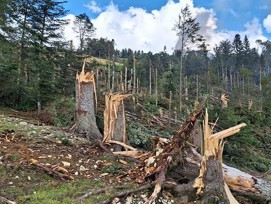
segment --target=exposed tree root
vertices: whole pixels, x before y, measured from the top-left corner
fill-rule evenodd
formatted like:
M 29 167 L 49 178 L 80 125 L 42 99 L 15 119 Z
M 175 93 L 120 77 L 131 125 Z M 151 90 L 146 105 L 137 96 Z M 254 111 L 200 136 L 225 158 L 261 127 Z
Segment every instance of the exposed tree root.
M 145 204 L 151 204 L 157 197 L 160 192 L 165 180 L 165 177 L 167 173 L 169 166 L 173 161 L 179 163 L 183 161 L 184 157 L 183 152 L 187 144 L 186 142 L 192 131 L 194 127 L 196 120 L 200 117 L 202 112 L 202 108 L 199 110 L 195 112 L 197 113 L 192 114 L 190 118 L 185 122 L 183 124 L 180 129 L 173 137 L 170 143 L 161 143 L 157 145 L 156 150 L 152 156 L 147 160 L 146 169 L 145 167 L 147 173 L 146 178 L 155 177 L 155 182 L 156 184 L 153 193 Z

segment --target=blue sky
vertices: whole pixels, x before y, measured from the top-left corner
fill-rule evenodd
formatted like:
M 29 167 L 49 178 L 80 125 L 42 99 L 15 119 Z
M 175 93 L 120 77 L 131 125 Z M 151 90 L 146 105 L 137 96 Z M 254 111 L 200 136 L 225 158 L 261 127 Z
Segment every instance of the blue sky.
M 97 29 L 97 37 L 104 37 L 113 38 L 122 41 L 121 34 L 126 36 L 131 34 L 133 38 L 139 38 L 144 49 L 148 49 L 148 44 L 153 50 L 153 41 L 159 33 L 158 26 L 160 20 L 163 29 L 170 29 L 170 25 L 166 25 L 165 19 L 167 19 L 172 28 L 174 24 L 174 13 L 177 19 L 178 13 L 184 5 L 189 4 L 191 8 L 192 13 L 196 15 L 203 28 L 202 32 L 206 33 L 212 46 L 218 42 L 210 38 L 218 36 L 218 40 L 222 40 L 226 38 L 232 38 L 237 33 L 249 36 L 253 42 L 258 39 L 266 40 L 271 38 L 271 0 L 182 0 L 96 0 L 68 0 L 65 6 L 71 15 L 77 15 L 81 13 L 86 13 L 92 20 Z M 146 30 L 148 36 L 145 39 L 140 32 Z M 172 43 L 168 46 L 172 49 L 174 46 L 172 41 L 166 40 L 166 43 Z M 162 45 L 158 46 L 155 51 L 162 49 Z M 141 46 L 139 44 L 133 48 L 136 49 Z M 125 42 L 120 42 L 122 48 Z M 172 31 L 167 30 L 173 37 Z M 160 34 L 165 36 L 165 32 Z M 158 29 L 154 31 L 150 29 Z M 123 32 L 119 31 L 123 28 Z M 142 25 L 139 24 L 142 20 Z

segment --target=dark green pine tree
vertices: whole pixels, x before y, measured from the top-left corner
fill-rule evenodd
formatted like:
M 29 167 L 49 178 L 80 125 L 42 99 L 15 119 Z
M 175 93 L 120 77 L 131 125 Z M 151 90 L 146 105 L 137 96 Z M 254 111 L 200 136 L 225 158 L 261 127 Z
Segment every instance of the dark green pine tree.
M 258 66 L 259 56 L 259 55 L 254 47 L 253 50 L 250 46 L 250 43 L 246 34 L 243 41 L 244 52 L 243 50 L 243 61 L 244 67 L 248 69 L 252 72 L 254 72 L 257 76 L 257 69 L 254 69 Z
M 51 0 L 37 0 L 33 10 L 32 13 L 31 19 L 32 25 L 31 29 L 32 37 L 32 42 L 36 48 L 38 47 L 42 48 L 46 47 L 51 46 L 56 42 L 58 42 L 62 36 L 61 30 L 62 26 L 63 26 L 68 23 L 68 22 L 62 19 L 61 18 L 68 12 L 64 9 L 63 4 L 67 2 L 65 1 Z
M 33 7 L 33 0 L 4 0 L 2 4 L 2 0 L 0 4 L 1 9 L 0 14 L 0 28 L 2 35 L 2 40 L 4 40 L 6 46 L 11 46 L 13 51 L 12 56 L 8 56 L 9 58 L 13 58 L 12 63 L 12 68 L 6 71 L 11 73 L 5 73 L 16 77 L 16 82 L 12 84 L 14 94 L 16 94 L 16 98 L 12 98 L 17 102 L 11 101 L 7 103 L 15 108 L 17 108 L 12 105 L 27 103 L 26 101 L 28 97 L 24 97 L 30 95 L 26 87 L 26 84 L 28 80 L 28 66 L 26 65 L 27 51 L 27 47 L 29 47 L 30 31 L 30 27 L 31 23 L 30 18 L 31 15 L 30 12 Z M 8 79 L 6 82 L 8 83 Z M 7 61 L 8 59 L 4 60 Z
M 243 45 L 245 54 L 249 53 L 251 49 L 250 48 L 250 43 L 246 34 L 243 41 Z
M 36 91 L 36 98 L 38 107 L 52 99 L 56 91 L 55 89 L 57 72 L 59 71 L 55 61 L 53 54 L 57 54 L 55 52 L 54 45 L 58 44 L 59 46 L 62 34 L 61 29 L 67 22 L 61 19 L 67 12 L 62 5 L 67 1 L 49 0 L 37 0 L 32 13 L 31 19 L 32 23 L 31 32 L 32 36 L 31 41 L 33 48 L 34 54 L 36 57 L 32 65 L 32 71 L 35 78 L 34 84 Z
M 240 69 L 243 65 L 243 56 L 244 48 L 243 44 L 241 40 L 240 34 L 236 34 L 234 40 L 232 44 L 235 55 L 235 67 L 236 71 L 239 71 Z

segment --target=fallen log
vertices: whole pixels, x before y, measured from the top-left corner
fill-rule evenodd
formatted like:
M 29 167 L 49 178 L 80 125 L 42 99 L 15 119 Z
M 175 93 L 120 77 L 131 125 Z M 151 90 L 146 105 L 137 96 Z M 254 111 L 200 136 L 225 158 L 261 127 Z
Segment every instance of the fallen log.
M 245 198 L 248 199 L 247 204 L 249 203 L 253 204 L 258 203 L 267 203 L 271 201 L 271 181 L 256 177 L 252 175 L 235 168 L 222 164 L 224 179 L 229 188 L 237 199 L 240 197 L 241 199 Z M 200 165 L 203 157 L 192 147 L 191 147 L 185 151 L 185 155 L 184 162 L 180 165 L 175 166 L 174 168 L 170 168 L 166 177 L 176 181 L 175 185 L 166 185 L 165 187 L 172 192 L 173 195 L 180 197 L 187 195 L 189 201 L 197 200 L 196 191 L 193 187 L 194 179 L 199 175 L 200 169 Z
M 194 127 L 196 121 L 200 116 L 202 111 L 198 110 L 182 125 L 180 129 L 167 144 L 161 144 L 154 152 L 149 154 L 144 164 L 145 174 L 145 179 L 153 181 L 156 183 L 153 193 L 146 204 L 155 200 L 167 179 L 176 181 L 176 184 L 167 187 L 176 195 L 182 197 L 187 194 L 188 196 L 187 201 L 193 201 L 200 199 L 202 203 L 216 202 L 233 203 L 238 203 L 231 193 L 229 189 L 233 191 L 235 195 L 250 196 L 252 203 L 265 203 L 271 200 L 271 182 L 263 179 L 256 178 L 239 170 L 227 166 L 222 163 L 222 156 L 223 144 L 222 139 L 231 135 L 239 131 L 246 124 L 242 124 L 228 129 L 219 133 L 212 134 L 211 128 L 208 128 L 208 140 L 205 141 L 205 156 L 201 156 L 187 141 Z M 133 151 L 133 156 L 139 157 L 138 152 Z M 208 121 L 204 124 L 207 128 Z M 202 181 L 197 181 L 197 179 Z

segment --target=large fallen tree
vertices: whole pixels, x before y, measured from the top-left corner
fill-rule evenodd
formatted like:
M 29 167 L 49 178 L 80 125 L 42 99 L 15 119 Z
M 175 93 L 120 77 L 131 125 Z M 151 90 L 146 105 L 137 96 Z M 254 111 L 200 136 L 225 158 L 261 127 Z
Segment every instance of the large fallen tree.
M 192 114 L 190 118 L 185 122 L 172 138 L 168 140 L 163 138 L 155 138 L 156 143 L 156 148 L 154 152 L 143 153 L 139 151 L 135 151 L 113 152 L 116 154 L 124 155 L 140 159 L 144 162 L 135 170 L 130 172 L 137 180 L 155 182 L 154 191 L 146 203 L 147 204 L 153 203 L 163 188 L 168 189 L 184 203 L 191 201 L 199 200 L 203 203 L 238 203 L 230 191 L 234 191 L 234 195 L 249 197 L 251 203 L 268 203 L 271 199 L 271 182 L 251 175 L 234 168 L 227 166 L 222 163 L 223 139 L 237 133 L 246 124 L 241 124 L 223 131 L 213 134 L 212 129 L 209 125 L 207 111 L 205 115 L 204 130 L 204 156 L 200 155 L 193 146 L 188 142 L 195 127 L 196 121 L 202 114 L 202 108 Z

